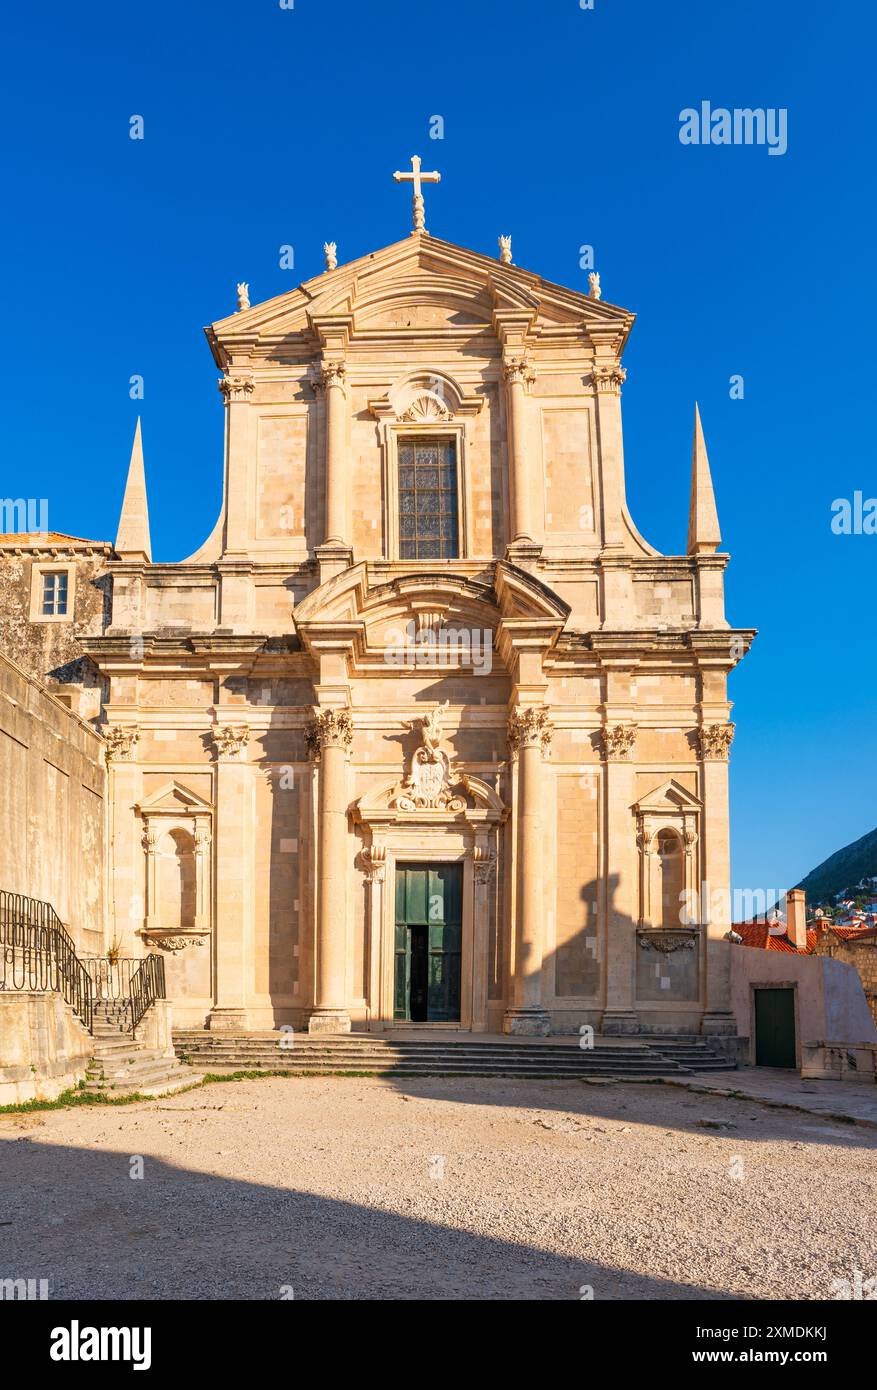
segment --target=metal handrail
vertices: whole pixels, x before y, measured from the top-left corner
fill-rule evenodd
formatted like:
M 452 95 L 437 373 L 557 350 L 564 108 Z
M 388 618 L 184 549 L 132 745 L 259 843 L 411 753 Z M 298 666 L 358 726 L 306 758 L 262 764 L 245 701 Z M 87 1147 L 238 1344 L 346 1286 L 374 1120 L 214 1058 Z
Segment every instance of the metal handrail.
M 94 999 L 91 979 L 78 956 L 75 944 L 50 904 L 0 889 L 0 990 L 58 990 L 89 1030 L 93 1031 Z
M 132 1034 L 147 1011 L 157 1000 L 166 998 L 164 958 L 152 952 L 141 961 L 137 970 L 132 974 L 130 982 L 130 1011 Z

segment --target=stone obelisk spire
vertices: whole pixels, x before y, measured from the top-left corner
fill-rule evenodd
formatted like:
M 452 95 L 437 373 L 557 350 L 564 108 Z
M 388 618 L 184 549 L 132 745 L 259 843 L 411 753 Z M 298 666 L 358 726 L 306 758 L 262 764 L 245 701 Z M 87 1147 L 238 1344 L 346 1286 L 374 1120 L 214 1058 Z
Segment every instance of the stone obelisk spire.
M 115 547 L 116 551 L 122 559 L 151 561 L 151 544 L 140 420 L 138 416 Z
M 687 553 L 693 555 L 714 553 L 722 543 L 711 474 L 699 411 L 696 403 L 695 410 L 695 421 Z

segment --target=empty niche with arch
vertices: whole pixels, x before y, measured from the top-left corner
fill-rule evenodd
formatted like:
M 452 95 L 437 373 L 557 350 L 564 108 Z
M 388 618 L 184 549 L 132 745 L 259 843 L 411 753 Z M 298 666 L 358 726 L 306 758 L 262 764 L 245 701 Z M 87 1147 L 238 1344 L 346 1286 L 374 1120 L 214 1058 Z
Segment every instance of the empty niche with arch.
M 209 935 L 211 916 L 212 805 L 190 789 L 173 780 L 166 783 L 136 808 L 143 825 L 145 896 L 146 909 L 143 933 L 148 942 L 170 950 L 181 949 Z
M 196 868 L 194 835 L 184 828 L 176 827 L 162 834 L 158 848 L 159 859 L 158 882 L 158 916 L 162 929 L 185 932 L 194 930 L 196 914 Z
M 674 1004 L 697 1002 L 700 986 L 700 927 L 696 908 L 699 877 L 698 861 L 702 802 L 674 779 L 669 779 L 640 800 L 635 807 L 640 873 L 640 901 L 636 959 L 636 997 L 639 1002 Z
M 654 925 L 666 929 L 680 926 L 685 884 L 683 846 L 679 835 L 674 829 L 664 828 L 657 833 L 655 847 L 657 858 L 658 893 L 656 897 L 657 920 Z

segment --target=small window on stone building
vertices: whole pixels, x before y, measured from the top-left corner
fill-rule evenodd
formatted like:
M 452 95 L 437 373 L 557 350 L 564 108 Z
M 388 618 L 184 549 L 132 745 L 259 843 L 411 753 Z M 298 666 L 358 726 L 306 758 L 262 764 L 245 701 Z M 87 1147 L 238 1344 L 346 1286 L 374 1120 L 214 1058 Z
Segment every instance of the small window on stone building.
M 41 610 L 42 616 L 62 616 L 67 614 L 68 594 L 68 577 L 65 571 L 58 572 L 44 572 L 42 576 L 42 603 Z
M 399 464 L 399 553 L 401 559 L 457 558 L 459 554 L 458 483 L 455 440 L 449 437 L 401 437 L 398 448 Z

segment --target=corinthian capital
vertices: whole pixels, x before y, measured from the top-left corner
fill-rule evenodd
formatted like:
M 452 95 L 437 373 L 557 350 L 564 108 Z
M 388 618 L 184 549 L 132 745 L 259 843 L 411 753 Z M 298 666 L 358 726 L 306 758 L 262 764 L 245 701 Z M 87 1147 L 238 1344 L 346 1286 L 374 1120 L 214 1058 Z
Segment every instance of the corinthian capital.
M 219 379 L 218 388 L 228 404 L 247 400 L 254 390 L 254 384 L 252 380 L 245 378 L 225 376 Z
M 339 360 L 321 361 L 318 371 L 318 375 L 320 383 L 324 389 L 336 386 L 343 388 L 345 383 L 346 373 L 346 367 L 344 362 Z
M 213 731 L 212 736 L 218 758 L 240 758 L 242 753 L 246 750 L 250 735 L 250 731 L 248 725 L 224 726 L 218 727 Z
M 134 726 L 125 727 L 113 726 L 106 729 L 104 735 L 107 744 L 105 754 L 107 762 L 133 761 L 136 745 L 139 739 L 139 730 Z
M 727 724 L 715 724 L 698 729 L 698 736 L 700 755 L 702 760 L 728 760 L 731 746 L 735 732 L 735 726 L 732 722 Z
M 515 708 L 510 714 L 508 728 L 509 744 L 514 756 L 521 748 L 539 746 L 544 758 L 549 754 L 553 730 L 548 711 L 544 708 L 536 707 Z
M 592 370 L 592 378 L 595 389 L 599 394 L 620 394 L 620 389 L 626 378 L 626 369 L 617 362 L 595 364 Z
M 635 746 L 639 726 L 618 724 L 604 729 L 601 734 L 602 738 L 604 757 L 608 760 L 629 760 Z
M 504 359 L 503 368 L 506 384 L 511 385 L 521 384 L 526 387 L 535 380 L 535 370 L 526 354 L 524 354 Z
M 353 728 L 352 717 L 347 709 L 327 709 L 317 714 L 305 729 L 305 736 L 309 752 L 315 761 L 319 761 L 323 749 L 329 747 L 341 748 L 346 753 L 351 749 L 353 738 Z

